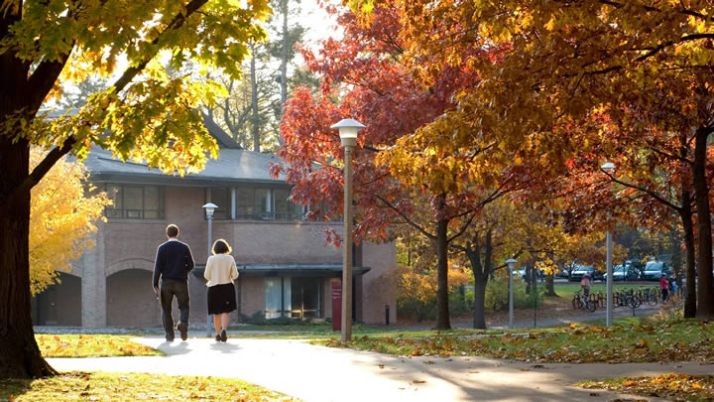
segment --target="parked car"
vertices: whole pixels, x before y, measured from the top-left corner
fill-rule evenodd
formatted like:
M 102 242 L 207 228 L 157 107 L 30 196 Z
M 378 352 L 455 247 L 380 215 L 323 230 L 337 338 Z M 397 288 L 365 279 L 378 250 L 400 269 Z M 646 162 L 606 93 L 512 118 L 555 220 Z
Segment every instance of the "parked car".
M 638 270 L 629 264 L 627 263 L 613 267 L 613 281 L 635 280 L 639 279 L 640 274 Z M 606 280 L 607 278 L 607 273 L 603 273 L 603 279 Z
M 646 263 L 641 275 L 641 280 L 659 280 L 662 275 L 669 277 L 672 275 L 672 271 L 670 267 L 666 263 L 662 261 L 657 261 L 653 260 Z
M 526 270 L 525 268 L 523 269 L 513 270 L 512 272 L 513 278 L 520 278 L 525 279 L 525 274 Z
M 597 270 L 592 266 L 584 265 L 576 265 L 571 272 L 569 278 L 570 281 L 580 281 L 585 274 L 589 275 L 591 280 L 604 280 L 601 272 Z

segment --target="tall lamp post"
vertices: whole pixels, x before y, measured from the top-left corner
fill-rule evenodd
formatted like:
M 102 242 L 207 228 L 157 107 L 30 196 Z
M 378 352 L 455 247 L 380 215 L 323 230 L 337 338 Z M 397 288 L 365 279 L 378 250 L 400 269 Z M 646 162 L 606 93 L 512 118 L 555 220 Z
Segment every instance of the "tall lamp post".
M 343 259 L 342 286 L 341 315 L 341 342 L 348 342 L 351 340 L 352 324 L 352 242 L 352 152 L 356 144 L 357 135 L 359 130 L 366 127 L 361 123 L 352 119 L 343 119 L 330 127 L 338 130 L 342 145 L 344 149 L 344 210 L 343 214 L 344 220 Z
M 208 241 L 207 244 L 207 256 L 211 256 L 212 230 L 212 221 L 215 210 L 219 207 L 217 205 L 209 202 L 202 206 L 205 211 L 208 225 L 207 236 Z M 209 313 L 207 316 L 207 327 L 206 332 L 209 337 L 212 335 L 212 318 Z
M 513 328 L 513 319 L 514 313 L 513 306 L 514 308 L 513 293 L 513 270 L 517 261 L 516 259 L 511 258 L 505 261 L 507 265 L 508 269 L 508 294 L 509 298 L 508 303 L 509 312 L 508 319 L 508 324 L 509 328 Z
M 612 233 L 612 229 L 608 224 L 608 229 L 606 233 L 606 272 L 607 276 L 606 283 L 606 326 L 608 327 L 612 325 L 613 321 L 613 275 L 612 262 L 613 256 Z M 615 166 L 613 162 L 607 162 L 601 165 L 601 169 L 610 176 L 614 174 Z

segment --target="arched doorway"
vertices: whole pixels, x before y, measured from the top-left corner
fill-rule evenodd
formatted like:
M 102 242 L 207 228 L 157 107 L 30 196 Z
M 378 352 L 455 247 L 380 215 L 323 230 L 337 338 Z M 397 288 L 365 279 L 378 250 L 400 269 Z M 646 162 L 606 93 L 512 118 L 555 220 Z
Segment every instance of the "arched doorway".
M 155 327 L 161 325 L 161 310 L 160 305 L 151 288 L 152 272 L 146 270 L 133 268 L 119 271 L 107 277 L 107 326 L 136 328 Z
M 81 278 L 77 276 L 59 271 L 59 277 L 60 283 L 50 286 L 33 299 L 33 324 L 38 325 L 67 326 L 81 326 Z

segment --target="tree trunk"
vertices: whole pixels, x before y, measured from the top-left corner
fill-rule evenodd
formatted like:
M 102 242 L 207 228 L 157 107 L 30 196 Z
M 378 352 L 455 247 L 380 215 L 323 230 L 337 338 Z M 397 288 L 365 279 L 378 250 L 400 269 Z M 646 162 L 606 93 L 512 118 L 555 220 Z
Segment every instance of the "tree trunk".
M 31 301 L 29 272 L 29 238 L 30 190 L 24 191 L 9 210 L 6 202 L 8 193 L 12 192 L 28 174 L 29 162 L 29 145 L 27 141 L 21 140 L 13 144 L 9 139 L 0 137 L 0 201 L 0 255 L 0 329 L 0 379 L 13 378 L 37 378 L 56 374 L 55 370 L 50 367 L 42 357 L 34 336 L 32 324 L 30 301 Z
M 558 296 L 555 291 L 554 288 L 554 274 L 550 274 L 546 276 L 545 281 L 545 296 L 552 297 L 556 297 Z
M 482 263 L 481 256 L 481 245 L 479 236 L 475 234 L 473 242 L 465 247 L 465 253 L 470 263 L 474 280 L 474 296 L 473 319 L 473 328 L 480 329 L 486 329 L 485 312 L 485 296 L 490 268 L 488 261 L 490 254 L 489 250 L 486 250 L 486 264 Z
M 280 78 L 281 118 L 283 113 L 284 107 L 287 100 L 288 79 L 287 78 L 287 66 L 290 55 L 290 50 L 289 48 L 290 42 L 288 24 L 288 19 L 289 9 L 288 0 L 281 0 L 281 11 L 283 20 L 282 23 L 282 44 L 281 53 Z
M 695 243 L 691 204 L 691 194 L 686 190 L 682 192 L 682 207 L 680 210 L 680 217 L 682 221 L 686 258 L 686 266 L 685 270 L 686 280 L 686 285 L 684 307 L 684 318 L 695 318 L 697 309 L 696 306 L 696 286 Z
M 254 43 L 251 47 L 250 73 L 251 91 L 251 135 L 253 143 L 253 151 L 260 152 L 260 121 L 258 107 L 258 87 L 256 67 L 256 46 Z
M 474 300 L 473 323 L 473 328 L 478 329 L 487 329 L 485 318 L 485 296 L 487 285 L 487 278 L 477 278 L 474 272 Z
M 438 217 L 436 242 L 437 260 L 437 322 L 436 329 L 443 330 L 451 329 L 449 313 L 448 296 L 449 289 L 448 284 L 448 243 L 447 239 L 448 231 L 448 221 L 444 216 L 446 201 L 445 195 L 440 195 L 437 200 Z
M 707 153 L 707 140 L 710 132 L 709 128 L 704 127 L 697 130 L 695 136 L 695 148 L 694 153 L 693 176 L 698 227 L 698 239 L 697 268 L 698 272 L 697 291 L 697 302 L 696 317 L 703 320 L 714 320 L 714 289 L 712 285 L 712 246 L 711 215 L 709 205 L 709 195 L 706 175 Z

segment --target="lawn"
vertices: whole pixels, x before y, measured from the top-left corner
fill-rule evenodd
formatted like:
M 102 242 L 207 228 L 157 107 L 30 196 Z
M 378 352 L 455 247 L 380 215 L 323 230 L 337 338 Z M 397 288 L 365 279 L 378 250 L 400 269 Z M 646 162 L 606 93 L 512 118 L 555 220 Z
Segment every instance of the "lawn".
M 99 357 L 122 356 L 152 356 L 163 355 L 163 353 L 150 347 L 133 342 L 129 336 L 111 335 L 52 334 L 37 334 L 36 339 L 41 352 L 44 357 Z
M 597 325 L 572 324 L 565 327 L 511 331 L 507 330 L 495 331 L 460 330 L 449 332 L 423 331 L 419 333 L 407 333 L 354 336 L 348 347 L 397 355 L 414 356 L 428 355 L 445 356 L 461 355 L 490 357 L 525 361 L 585 363 L 598 362 L 618 363 L 631 362 L 663 362 L 686 361 L 714 362 L 714 324 L 691 320 L 657 317 L 653 318 L 630 318 L 617 320 L 615 326 L 608 328 Z M 324 341 L 328 346 L 343 347 L 337 339 Z
M 28 380 L 0 380 L 0 401 L 29 401 L 50 402 L 71 400 L 80 401 L 140 401 L 151 400 L 174 401 L 197 400 L 222 401 L 294 401 L 289 397 L 239 380 L 207 377 L 169 376 L 153 374 L 130 374 L 84 373 L 72 372 L 44 379 Z
M 650 377 L 624 378 L 612 379 L 601 381 L 585 381 L 576 385 L 584 388 L 593 389 L 606 389 L 624 393 L 643 395 L 650 397 L 665 398 L 678 401 L 710 401 L 714 400 L 714 376 L 696 376 L 681 374 L 667 374 Z

